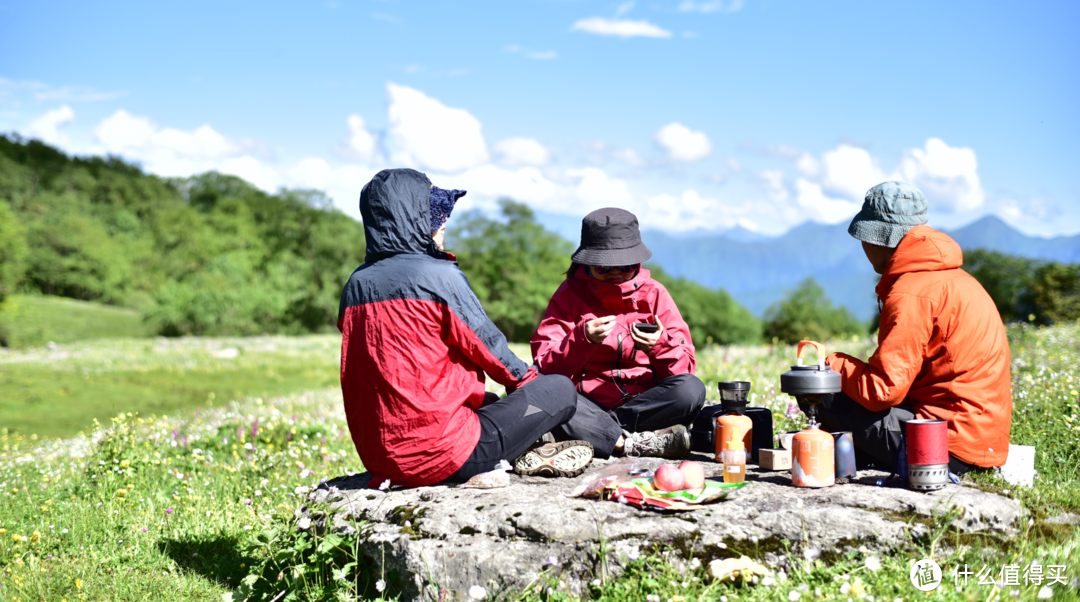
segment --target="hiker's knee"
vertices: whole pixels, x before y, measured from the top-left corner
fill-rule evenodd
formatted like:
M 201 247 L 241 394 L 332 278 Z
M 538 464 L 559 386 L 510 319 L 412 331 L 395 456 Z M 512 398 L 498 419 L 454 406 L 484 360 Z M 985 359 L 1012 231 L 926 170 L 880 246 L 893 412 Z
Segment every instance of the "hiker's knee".
M 550 415 L 559 417 L 563 421 L 569 420 L 576 413 L 577 401 L 576 388 L 570 379 L 562 375 L 540 375 L 534 381 L 537 387 L 543 398 L 542 402 L 549 411 Z

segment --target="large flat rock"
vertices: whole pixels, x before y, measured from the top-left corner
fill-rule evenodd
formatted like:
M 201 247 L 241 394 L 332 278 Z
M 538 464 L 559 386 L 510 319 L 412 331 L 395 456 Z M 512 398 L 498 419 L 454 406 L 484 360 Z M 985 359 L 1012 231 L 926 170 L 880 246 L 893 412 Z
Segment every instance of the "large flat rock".
M 744 554 L 776 564 L 786 563 L 785 553 L 814 547 L 824 552 L 860 547 L 885 551 L 925 532 L 927 522 L 951 516 L 953 526 L 963 532 L 989 532 L 1011 538 L 1025 512 L 1017 501 L 975 488 L 951 484 L 938 491 L 923 493 L 900 487 L 877 487 L 874 483 L 886 474 L 864 470 L 854 481 L 821 490 L 791 487 L 789 472 L 764 472 L 750 465 L 747 485 L 722 501 L 689 513 L 663 514 L 611 502 L 566 497 L 578 480 L 513 477 L 510 487 L 486 490 L 442 486 L 386 491 L 367 489 L 367 473 L 330 481 L 311 494 L 313 515 L 325 516 L 318 508 L 327 504 L 335 510 L 330 528 L 342 534 L 360 533 L 364 554 L 387 574 L 399 574 L 398 582 L 389 584 L 406 599 L 440 599 L 460 595 L 476 584 L 490 591 L 517 592 L 539 578 L 558 576 L 576 593 L 605 570 L 615 573 L 630 559 L 650 548 L 669 546 L 704 560 Z M 708 477 L 721 481 L 721 466 L 705 456 L 691 457 L 703 463 Z M 606 564 L 600 562 L 601 541 L 608 551 Z M 594 460 L 592 470 L 607 463 Z

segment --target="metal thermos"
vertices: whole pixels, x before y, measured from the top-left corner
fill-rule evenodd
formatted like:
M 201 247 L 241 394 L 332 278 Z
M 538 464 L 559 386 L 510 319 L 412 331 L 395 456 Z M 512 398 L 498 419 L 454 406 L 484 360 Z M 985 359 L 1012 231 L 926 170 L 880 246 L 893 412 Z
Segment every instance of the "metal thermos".
M 857 477 L 855 453 L 852 432 L 833 432 L 832 435 L 834 439 L 834 454 L 835 474 L 836 478 L 844 478 L 849 479 Z
M 715 443 L 715 461 L 721 462 L 725 444 L 730 441 L 737 441 L 741 442 L 749 463 L 751 457 L 753 430 L 753 420 L 745 415 L 747 402 L 747 398 L 751 383 L 746 381 L 726 381 L 718 384 L 724 414 L 717 417 Z

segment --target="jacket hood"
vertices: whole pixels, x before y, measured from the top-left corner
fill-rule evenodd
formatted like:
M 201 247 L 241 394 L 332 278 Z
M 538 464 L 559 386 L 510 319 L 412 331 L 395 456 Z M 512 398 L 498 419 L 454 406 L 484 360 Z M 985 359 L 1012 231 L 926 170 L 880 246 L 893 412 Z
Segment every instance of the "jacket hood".
M 962 251 L 958 243 L 946 234 L 924 225 L 919 225 L 908 231 L 899 244 L 885 269 L 881 282 L 890 282 L 903 273 L 938 271 L 959 268 L 963 263 Z
M 370 263 L 398 254 L 425 254 L 441 256 L 434 245 L 430 229 L 430 194 L 431 182 L 425 174 L 411 169 L 389 169 L 378 172 L 363 188 L 360 197 L 360 207 L 366 238 L 366 262 Z

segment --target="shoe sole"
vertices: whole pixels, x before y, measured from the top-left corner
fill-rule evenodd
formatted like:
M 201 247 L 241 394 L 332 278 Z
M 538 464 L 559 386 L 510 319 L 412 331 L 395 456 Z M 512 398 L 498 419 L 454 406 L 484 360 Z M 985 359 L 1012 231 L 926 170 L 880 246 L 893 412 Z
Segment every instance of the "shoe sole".
M 515 462 L 514 473 L 524 476 L 569 477 L 580 475 L 588 466 L 593 458 L 593 447 L 588 441 L 566 441 L 560 443 L 543 445 L 528 451 Z

